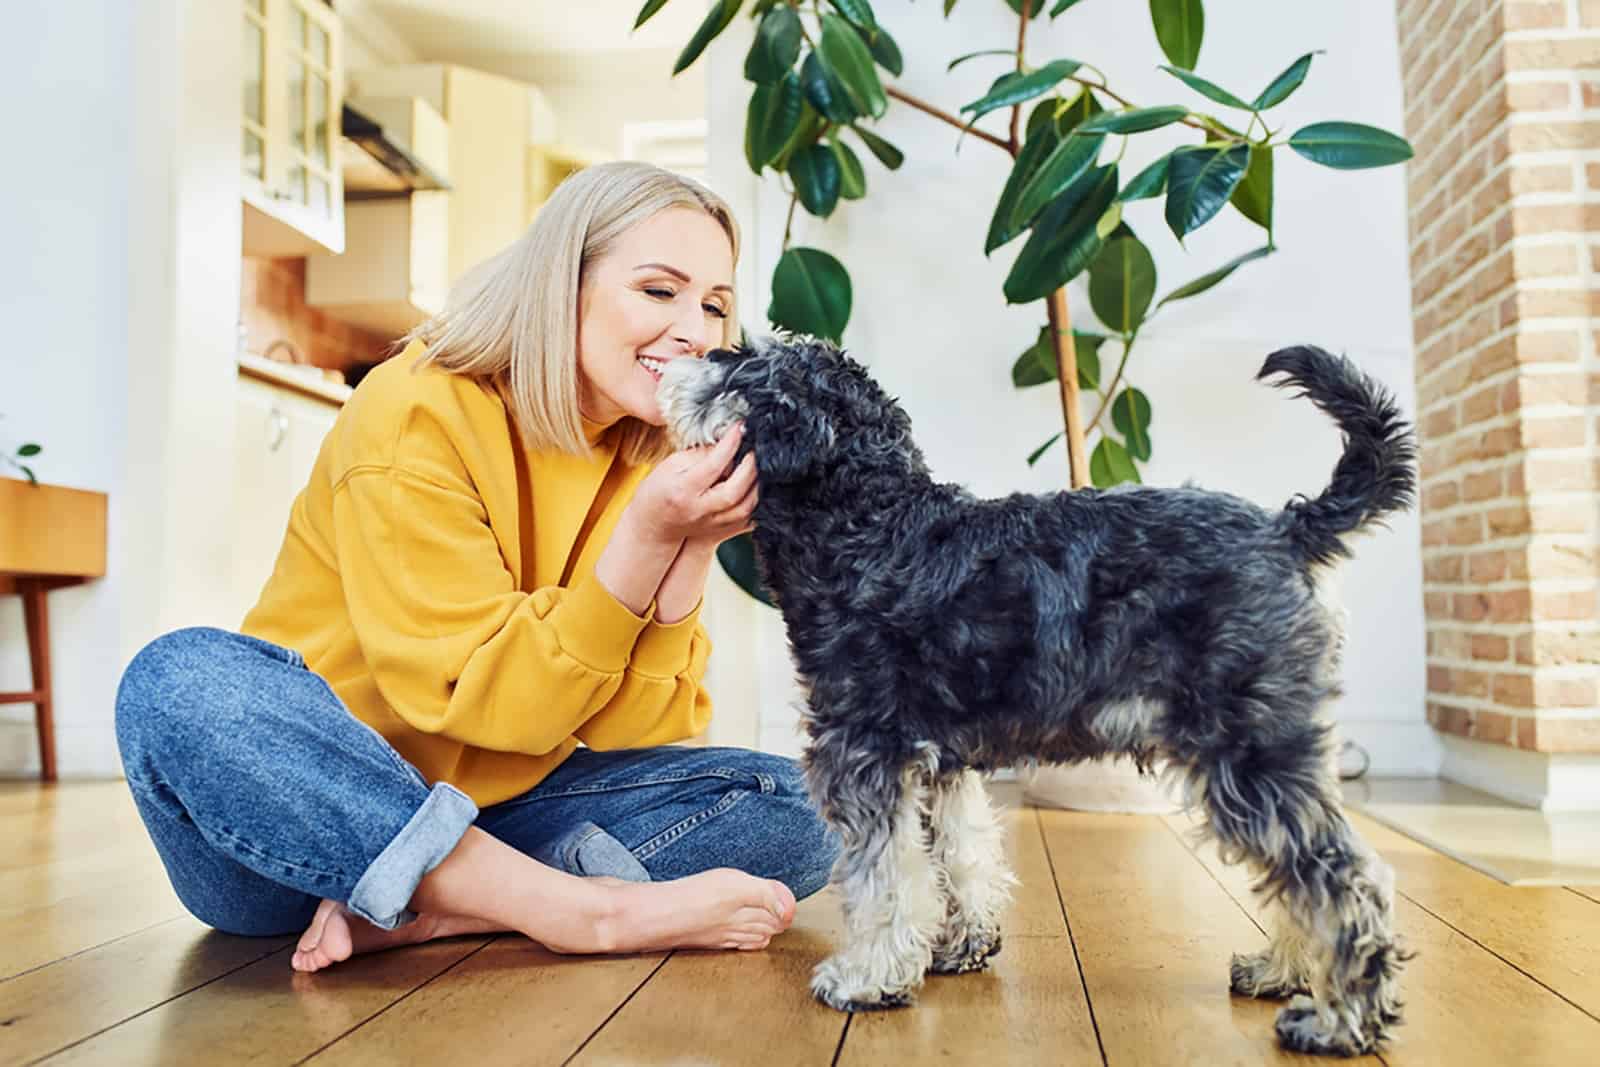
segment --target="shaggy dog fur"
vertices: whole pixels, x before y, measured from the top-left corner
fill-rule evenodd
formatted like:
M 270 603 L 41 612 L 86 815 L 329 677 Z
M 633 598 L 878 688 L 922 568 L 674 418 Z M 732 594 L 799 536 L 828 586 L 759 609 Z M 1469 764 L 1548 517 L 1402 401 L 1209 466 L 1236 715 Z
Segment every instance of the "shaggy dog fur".
M 817 966 L 811 988 L 829 1006 L 851 1011 L 909 1004 L 926 973 L 978 970 L 1000 949 L 999 918 L 1013 881 L 979 772 L 1034 761 L 1066 762 L 1122 755 L 1174 769 L 1228 859 L 1250 864 L 1281 919 L 1268 949 L 1232 960 L 1231 989 L 1247 996 L 1294 997 L 1276 1019 L 1279 1040 L 1293 1050 L 1351 1055 L 1373 1051 L 1400 1017 L 1396 975 L 1404 955 L 1391 931 L 1392 873 L 1344 819 L 1319 711 L 1337 693 L 1342 618 L 1319 594 L 1320 573 L 1348 554 L 1343 538 L 1413 501 L 1415 443 L 1391 396 L 1347 360 L 1307 346 L 1274 352 L 1260 372 L 1304 393 L 1342 428 L 1346 445 L 1326 491 L 1273 512 L 1224 493 L 1134 486 L 984 500 L 931 478 L 903 409 L 853 360 L 823 342 L 780 338 L 671 363 L 660 388 L 664 413 L 681 444 L 708 444 L 739 418 L 761 469 L 755 540 L 766 583 L 781 608 L 798 671 L 808 690 L 806 774 L 815 802 L 844 845 L 835 873 L 849 933 L 843 949 Z

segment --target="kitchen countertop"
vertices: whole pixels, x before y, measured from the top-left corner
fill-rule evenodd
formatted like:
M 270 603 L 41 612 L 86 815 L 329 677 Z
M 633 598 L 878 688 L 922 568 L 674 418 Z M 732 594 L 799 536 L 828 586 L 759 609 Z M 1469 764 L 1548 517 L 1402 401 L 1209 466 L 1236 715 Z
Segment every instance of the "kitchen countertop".
M 350 386 L 329 381 L 322 377 L 319 370 L 305 365 L 285 363 L 250 354 L 241 354 L 236 359 L 241 374 L 284 387 L 318 400 L 341 407 L 354 391 Z

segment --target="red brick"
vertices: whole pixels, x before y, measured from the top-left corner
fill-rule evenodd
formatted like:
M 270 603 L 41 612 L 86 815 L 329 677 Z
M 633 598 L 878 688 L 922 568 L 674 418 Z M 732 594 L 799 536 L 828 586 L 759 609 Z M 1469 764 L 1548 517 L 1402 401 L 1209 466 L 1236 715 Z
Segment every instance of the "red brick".
M 1474 714 L 1472 738 L 1487 743 L 1507 745 L 1512 744 L 1513 718 L 1502 713 L 1484 710 L 1480 710 Z
M 1468 577 L 1472 583 L 1487 583 L 1499 581 L 1505 578 L 1507 571 L 1507 554 L 1505 550 L 1495 550 L 1488 552 L 1478 553 L 1471 556 L 1468 561 Z
M 1529 739 L 1527 744 L 1523 743 L 1520 728 L 1518 739 L 1519 746 L 1547 753 L 1600 753 L 1600 717 L 1568 718 L 1555 719 L 1541 717 L 1527 720 L 1521 725 L 1528 728 Z
M 1510 652 L 1510 642 L 1507 637 L 1493 634 L 1472 634 L 1471 639 L 1471 657 L 1475 660 L 1495 662 L 1506 661 Z
M 1495 622 L 1518 622 L 1528 620 L 1531 616 L 1531 595 L 1528 589 L 1514 589 L 1495 592 L 1487 595 L 1489 602 L 1489 618 Z
M 1530 708 L 1534 706 L 1534 697 L 1533 674 L 1503 673 L 1495 676 L 1493 680 L 1493 696 L 1496 703 L 1507 707 Z
M 1593 677 L 1553 677 L 1547 674 L 1536 674 L 1534 686 L 1536 706 L 1547 708 L 1592 708 L 1600 703 L 1600 688 Z
M 1521 424 L 1521 438 L 1523 446 L 1528 449 L 1543 448 L 1578 448 L 1584 446 L 1587 440 L 1586 420 L 1580 414 L 1567 416 L 1525 417 Z
M 1509 109 L 1514 112 L 1565 112 L 1571 110 L 1572 94 L 1568 82 L 1557 80 L 1520 82 L 1507 85 L 1507 101 Z
M 1536 620 L 1563 621 L 1588 621 L 1596 619 L 1596 591 L 1592 589 L 1571 591 L 1554 591 L 1542 590 L 1535 593 L 1532 600 L 1532 618 Z

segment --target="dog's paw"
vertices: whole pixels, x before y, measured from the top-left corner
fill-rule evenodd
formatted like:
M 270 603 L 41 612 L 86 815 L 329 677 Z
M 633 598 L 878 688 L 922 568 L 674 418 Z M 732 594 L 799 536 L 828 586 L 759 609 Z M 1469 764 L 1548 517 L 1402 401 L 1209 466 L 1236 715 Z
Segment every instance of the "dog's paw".
M 958 974 L 978 971 L 986 968 L 990 959 L 999 954 L 1002 948 L 1002 936 L 998 929 L 985 930 L 973 929 L 966 931 L 959 941 L 952 944 L 936 946 L 929 971 L 936 974 Z
M 1248 997 L 1277 999 L 1310 992 L 1309 984 L 1301 976 L 1282 973 L 1274 964 L 1270 950 L 1249 955 L 1233 955 L 1230 966 L 1230 988 L 1233 993 Z
M 908 1006 L 915 1001 L 915 986 L 899 988 L 868 982 L 858 975 L 852 975 L 849 967 L 840 963 L 838 957 L 830 957 L 817 966 L 813 974 L 811 989 L 817 999 L 835 1010 L 854 1013 L 859 1012 L 883 1010 Z
M 1306 996 L 1298 996 L 1277 1015 L 1275 1030 L 1280 1043 L 1287 1049 L 1303 1053 L 1351 1057 L 1375 1052 L 1376 1041 L 1369 1035 L 1355 1033 L 1346 1024 L 1337 1021 L 1330 1023 L 1322 1018 L 1311 998 Z

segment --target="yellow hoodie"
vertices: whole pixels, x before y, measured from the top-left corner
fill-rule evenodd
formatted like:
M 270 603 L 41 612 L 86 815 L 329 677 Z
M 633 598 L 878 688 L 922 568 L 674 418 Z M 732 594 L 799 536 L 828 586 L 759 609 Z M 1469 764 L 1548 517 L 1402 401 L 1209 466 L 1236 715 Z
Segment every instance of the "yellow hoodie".
M 598 750 L 664 744 L 693 736 L 708 724 L 712 708 L 702 682 L 711 645 L 695 612 L 670 626 L 632 614 L 596 580 L 593 568 L 647 467 L 630 467 L 617 456 L 616 435 L 585 420 L 592 456 L 527 451 L 514 439 L 504 402 L 476 380 L 432 368 L 412 370 L 421 345 L 415 344 L 371 371 L 345 406 L 321 449 L 309 483 L 296 499 L 275 569 L 241 631 L 299 652 L 353 714 L 378 732 L 431 782 L 449 781 L 483 807 L 524 793 L 552 772 L 581 742 Z

